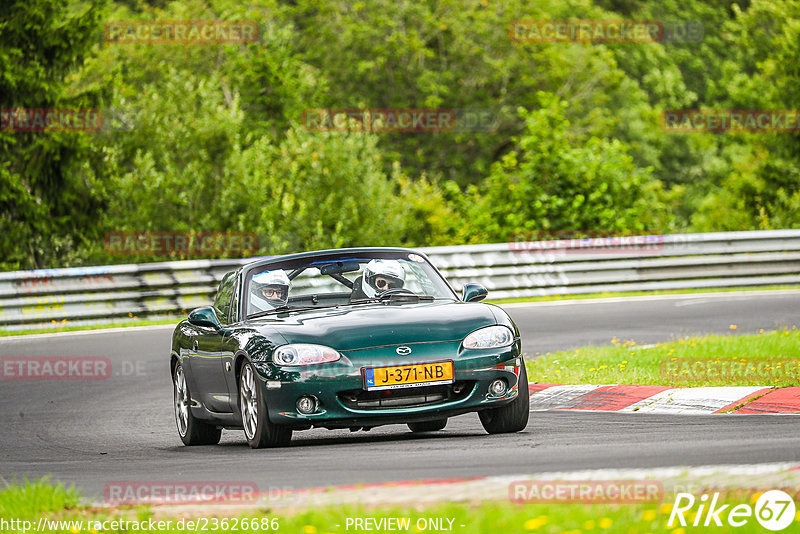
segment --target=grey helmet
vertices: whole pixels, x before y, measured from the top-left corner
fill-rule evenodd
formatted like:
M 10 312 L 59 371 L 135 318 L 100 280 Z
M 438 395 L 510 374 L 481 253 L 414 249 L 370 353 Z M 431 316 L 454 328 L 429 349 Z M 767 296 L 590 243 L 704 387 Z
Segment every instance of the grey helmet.
M 252 277 L 251 288 L 251 301 L 258 307 L 264 309 L 264 303 L 274 308 L 286 305 L 288 301 L 288 295 L 291 284 L 290 280 L 283 270 L 276 270 L 272 271 L 265 271 L 257 274 Z M 264 295 L 264 291 L 268 292 L 272 290 L 271 296 Z
M 405 276 L 405 272 L 401 264 L 396 260 L 388 260 L 376 259 L 370 261 L 365 268 L 363 275 L 364 284 L 362 284 L 362 289 L 367 296 L 371 298 L 389 289 L 404 287 Z

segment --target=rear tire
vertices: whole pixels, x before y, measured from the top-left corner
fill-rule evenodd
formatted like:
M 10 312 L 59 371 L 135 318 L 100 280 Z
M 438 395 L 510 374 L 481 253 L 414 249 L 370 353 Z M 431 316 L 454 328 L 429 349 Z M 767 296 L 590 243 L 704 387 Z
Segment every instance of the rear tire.
M 479 418 L 485 430 L 491 434 L 520 432 L 525 429 L 528 423 L 530 406 L 529 392 L 527 376 L 524 360 L 521 365 L 518 383 L 518 396 L 510 404 L 497 408 L 490 409 L 479 412 Z
M 217 444 L 220 440 L 222 431 L 219 427 L 207 423 L 195 417 L 191 410 L 191 397 L 182 366 L 179 362 L 173 371 L 174 399 L 174 408 L 179 435 L 186 446 Z
M 429 421 L 420 422 L 408 423 L 408 426 L 411 431 L 415 433 L 426 432 L 431 432 L 438 431 L 444 429 L 447 424 L 448 420 L 446 417 L 445 419 Z
M 289 445 L 292 433 L 291 429 L 273 423 L 269 420 L 267 408 L 261 386 L 251 363 L 246 362 L 241 369 L 239 384 L 239 394 L 240 409 L 245 436 L 251 448 L 280 447 Z

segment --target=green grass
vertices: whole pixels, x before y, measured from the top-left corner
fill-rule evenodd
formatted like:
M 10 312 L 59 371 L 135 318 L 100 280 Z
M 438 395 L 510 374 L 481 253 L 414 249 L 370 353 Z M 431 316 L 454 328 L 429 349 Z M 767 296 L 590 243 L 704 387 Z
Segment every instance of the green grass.
M 642 347 L 631 341 L 625 341 L 614 338 L 608 347 L 583 347 L 578 349 L 545 354 L 527 361 L 529 383 L 594 384 L 628 384 L 682 386 L 770 385 L 779 386 L 800 386 L 800 333 L 795 325 L 791 329 L 766 331 L 753 335 L 696 337 Z M 735 331 L 737 325 L 731 325 L 731 330 Z
M 143 326 L 162 325 L 166 325 L 170 324 L 175 325 L 183 319 L 177 317 L 173 319 L 147 320 L 147 319 L 124 320 L 110 324 L 70 326 L 68 322 L 53 323 L 59 325 L 49 328 L 18 330 L 4 330 L 0 329 L 0 337 L 49 333 L 105 329 Z
M 746 291 L 800 289 L 799 285 L 771 285 L 767 286 L 733 287 L 719 288 L 676 289 L 672 290 L 637 291 L 623 292 L 611 292 L 576 294 L 569 294 L 501 299 L 492 299 L 486 300 L 486 302 L 496 304 L 502 304 L 528 302 L 540 302 L 564 300 L 575 300 L 605 298 L 640 296 L 667 295 L 698 294 L 699 293 L 717 293 Z
M 235 517 L 272 518 L 277 519 L 278 532 L 315 534 L 355 532 L 353 526 L 346 528 L 348 518 L 410 518 L 410 527 L 406 532 L 419 533 L 414 526 L 419 519 L 445 518 L 452 520 L 452 533 L 467 534 L 493 532 L 516 533 L 631 533 L 668 532 L 684 534 L 688 531 L 701 531 L 703 527 L 673 528 L 666 527 L 674 498 L 666 495 L 664 502 L 644 504 L 583 504 L 571 503 L 541 504 L 519 504 L 504 500 L 500 501 L 381 507 L 343 506 L 314 507 L 298 510 L 264 510 L 242 514 L 230 512 L 227 528 L 214 528 L 213 517 L 225 518 L 211 505 L 204 508 L 200 516 L 187 516 L 186 519 L 207 521 L 203 532 L 255 532 L 247 529 L 232 530 L 230 521 Z M 156 532 L 195 532 L 194 528 L 175 528 L 179 518 L 143 506 L 123 508 L 108 508 L 80 505 L 77 492 L 59 485 L 50 485 L 46 480 L 7 487 L 0 492 L 0 518 L 31 521 L 35 526 L 41 517 L 57 521 L 82 521 L 79 527 L 77 523 L 56 525 L 39 532 L 100 534 L 89 522 L 117 519 L 144 521 L 149 519 L 171 521 L 169 527 Z M 714 527 L 714 533 L 747 533 L 764 531 L 752 517 L 744 527 L 732 528 L 726 524 L 722 515 L 724 527 Z M 736 491 L 723 502 L 752 504 L 755 500 L 749 491 Z M 104 533 L 125 531 L 121 529 L 106 528 Z
M 27 480 L 22 484 L 13 484 L 6 487 L 0 492 L 0 517 L 6 518 L 11 517 L 32 517 L 37 514 L 51 512 L 58 512 L 68 509 L 76 508 L 79 504 L 80 498 L 77 492 L 72 488 L 58 484 L 52 485 L 46 478 L 31 482 Z

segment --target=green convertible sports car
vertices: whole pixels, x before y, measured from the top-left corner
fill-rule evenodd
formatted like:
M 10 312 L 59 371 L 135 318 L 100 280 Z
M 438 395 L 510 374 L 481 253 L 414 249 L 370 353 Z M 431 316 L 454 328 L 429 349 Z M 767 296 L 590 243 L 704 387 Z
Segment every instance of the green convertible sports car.
M 174 330 L 170 363 L 174 389 L 174 407 L 179 435 L 186 445 L 216 444 L 223 429 L 243 429 L 251 448 L 288 445 L 293 431 L 316 427 L 367 430 L 380 425 L 404 423 L 415 433 L 443 430 L 449 417 L 477 411 L 482 425 L 490 433 L 519 432 L 526 427 L 529 415 L 528 385 L 517 326 L 500 307 L 478 302 L 487 296 L 485 287 L 465 283 L 461 299 L 423 253 L 401 248 L 358 248 L 301 253 L 259 260 L 224 275 L 212 306 L 195 309 Z

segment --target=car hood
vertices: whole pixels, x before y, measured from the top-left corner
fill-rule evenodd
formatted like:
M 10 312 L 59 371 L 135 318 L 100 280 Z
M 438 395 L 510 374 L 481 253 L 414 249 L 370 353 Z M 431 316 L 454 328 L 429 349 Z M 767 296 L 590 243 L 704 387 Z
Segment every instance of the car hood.
M 447 341 L 460 341 L 469 333 L 479 328 L 496 324 L 496 320 L 490 306 L 478 303 L 431 302 L 426 303 L 394 305 L 390 304 L 373 304 L 298 312 L 279 317 L 271 316 L 253 321 L 253 325 L 267 333 L 278 332 L 289 343 L 313 343 L 326 345 L 340 351 L 346 351 L 384 346 Z

